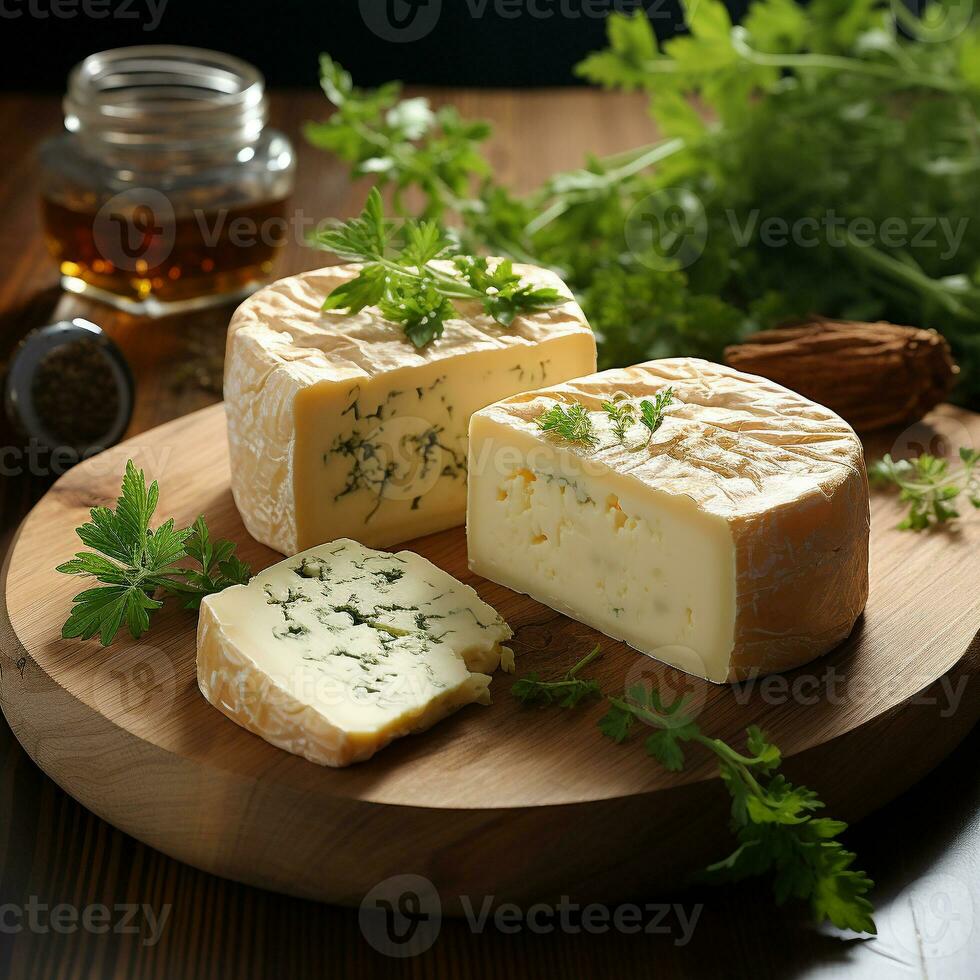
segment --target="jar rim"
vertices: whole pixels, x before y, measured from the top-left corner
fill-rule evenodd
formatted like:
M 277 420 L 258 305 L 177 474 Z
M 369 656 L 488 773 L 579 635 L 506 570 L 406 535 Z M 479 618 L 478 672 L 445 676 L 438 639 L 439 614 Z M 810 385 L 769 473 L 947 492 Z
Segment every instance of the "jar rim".
M 64 102 L 65 128 L 99 144 L 133 149 L 169 146 L 185 147 L 253 142 L 261 133 L 267 118 L 264 76 L 255 67 L 236 56 L 206 49 L 172 45 L 146 45 L 114 49 L 91 55 L 71 70 Z

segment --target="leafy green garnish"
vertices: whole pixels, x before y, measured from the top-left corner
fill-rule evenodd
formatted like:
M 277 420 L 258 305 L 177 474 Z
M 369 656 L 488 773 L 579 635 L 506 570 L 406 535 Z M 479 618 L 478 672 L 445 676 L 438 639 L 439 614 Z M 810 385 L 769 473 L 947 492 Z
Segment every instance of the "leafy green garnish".
M 610 711 L 598 722 L 602 732 L 617 742 L 626 741 L 638 721 L 654 729 L 643 741 L 646 751 L 672 772 L 684 768 L 686 743 L 695 744 L 712 752 L 718 761 L 719 773 L 731 796 L 731 822 L 738 846 L 728 857 L 708 867 L 704 875 L 712 881 L 736 880 L 771 873 L 777 905 L 791 898 L 808 901 L 817 922 L 827 919 L 839 928 L 876 935 L 872 906 L 867 896 L 874 884 L 865 873 L 852 867 L 856 857 L 836 839 L 848 826 L 841 821 L 814 816 L 824 805 L 810 788 L 792 785 L 778 771 L 782 754 L 755 725 L 747 729 L 746 753 L 740 753 L 721 740 L 705 736 L 686 707 L 685 697 L 665 706 L 657 691 L 641 684 L 632 686 L 623 698 L 610 698 Z
M 732 881 L 771 873 L 777 905 L 792 898 L 809 902 L 816 921 L 828 920 L 838 927 L 876 935 L 872 904 L 867 897 L 874 884 L 865 873 L 852 867 L 857 856 L 844 849 L 838 838 L 848 827 L 844 822 L 813 815 L 825 806 L 811 789 L 789 783 L 779 771 L 781 752 L 755 725 L 747 729 L 746 754 L 740 753 L 723 741 L 703 734 L 684 696 L 666 705 L 657 689 L 636 683 L 620 698 L 608 698 L 609 710 L 597 723 L 602 733 L 617 743 L 624 743 L 634 732 L 638 722 L 650 729 L 644 740 L 645 751 L 671 772 L 681 771 L 686 763 L 685 746 L 694 745 L 710 751 L 716 757 L 721 777 L 731 797 L 731 823 L 738 845 L 728 857 L 709 866 L 703 874 L 710 881 Z M 535 673 L 515 682 L 511 692 L 522 702 L 574 707 L 590 696 L 603 696 L 597 683 L 576 676 L 600 654 L 598 646 L 557 681 L 542 681 Z
M 544 681 L 535 673 L 519 679 L 512 685 L 511 693 L 523 703 L 555 704 L 564 708 L 571 708 L 590 697 L 602 697 L 602 692 L 595 681 L 579 679 L 578 673 L 601 655 L 601 648 L 597 645 L 590 653 L 576 664 L 560 679 L 553 681 Z
M 541 311 L 566 301 L 555 288 L 523 285 L 509 258 L 491 262 L 487 259 L 454 255 L 451 270 L 431 264 L 451 257 L 457 247 L 433 220 L 407 220 L 398 228 L 385 218 L 382 198 L 376 187 L 371 189 L 362 214 L 331 228 L 315 232 L 310 241 L 344 259 L 365 263 L 357 276 L 334 289 L 323 303 L 323 310 L 356 313 L 368 306 L 377 306 L 386 319 L 401 324 L 407 337 L 419 349 L 443 334 L 446 320 L 457 315 L 456 302 L 477 302 L 496 322 L 509 327 L 516 316 Z
M 645 399 L 640 402 L 641 414 L 640 423 L 649 430 L 648 443 L 654 434 L 661 426 L 667 409 L 673 402 L 673 389 L 669 387 L 656 395 L 653 402 Z
M 94 577 L 100 584 L 74 596 L 72 611 L 62 630 L 63 638 L 98 636 L 104 646 L 109 646 L 123 623 L 137 640 L 149 627 L 151 614 L 164 605 L 161 596 L 176 595 L 184 601 L 185 608 L 197 609 L 203 597 L 234 584 L 246 584 L 250 576 L 249 568 L 234 555 L 234 544 L 223 540 L 212 542 L 204 517 L 198 517 L 191 528 L 177 529 L 172 518 L 154 530 L 149 527 L 160 496 L 156 480 L 147 488 L 144 473 L 129 459 L 115 511 L 105 506 L 91 509 L 91 521 L 76 529 L 81 542 L 94 551 L 78 552 L 74 558 L 56 567 L 59 573 Z M 188 557 L 200 565 L 200 571 L 181 567 L 177 564 Z
M 510 326 L 516 316 L 548 309 L 566 301 L 554 287 L 535 287 L 529 284 L 521 285 L 521 277 L 513 271 L 512 262 L 507 259 L 495 263 L 491 270 L 487 257 L 456 256 L 454 261 L 457 271 L 478 295 L 487 313 L 504 326 Z
M 747 333 L 810 314 L 865 320 L 884 319 L 938 328 L 949 338 L 962 369 L 958 389 L 963 398 L 980 395 L 980 223 L 964 218 L 980 212 L 976 135 L 980 85 L 980 19 L 969 16 L 970 5 L 927 4 L 922 16 L 878 0 L 843 6 L 840 0 L 755 0 L 737 26 L 719 0 L 684 3 L 687 31 L 658 44 L 644 10 L 607 17 L 608 45 L 582 62 L 577 72 L 598 85 L 646 92 L 662 139 L 555 175 L 524 197 L 496 181 L 482 148 L 490 127 L 415 98 L 401 99 L 397 83 L 359 91 L 335 61 L 322 59 L 322 87 L 336 109 L 328 122 L 308 127 L 309 140 L 347 160 L 353 173 L 392 189 L 396 213 L 405 213 L 408 190 L 423 203 L 422 217 L 452 225 L 463 253 L 489 253 L 554 268 L 573 289 L 598 337 L 601 367 L 631 364 L 657 357 L 697 354 L 716 361 Z M 670 258 L 689 227 L 704 232 L 690 263 Z M 945 15 L 953 28 L 936 37 L 934 22 Z
M 662 425 L 666 411 L 673 402 L 673 389 L 669 387 L 657 394 L 652 402 L 646 399 L 641 400 L 638 420 L 648 431 L 647 444 L 651 441 L 653 435 Z M 627 432 L 637 421 L 636 409 L 628 400 L 624 394 L 611 401 L 604 401 L 601 406 L 609 418 L 614 433 L 621 444 L 625 444 Z
M 870 468 L 869 475 L 874 483 L 896 485 L 900 491 L 900 500 L 909 504 L 909 513 L 897 527 L 919 531 L 956 519 L 960 514 L 951 502 L 965 492 L 973 507 L 980 508 L 980 451 L 964 448 L 959 449 L 960 465 L 951 468 L 949 461 L 929 454 L 923 454 L 911 460 L 894 460 L 889 453 Z
M 213 542 L 206 522 L 202 514 L 195 520 L 185 544 L 186 556 L 199 565 L 201 570 L 187 570 L 184 578 L 171 585 L 170 589 L 185 599 L 184 608 L 194 610 L 199 609 L 201 600 L 208 595 L 216 593 L 236 584 L 247 584 L 251 576 L 250 567 L 235 555 L 235 544 L 229 540 L 221 539 Z
M 611 401 L 604 401 L 601 406 L 603 411 L 609 416 L 610 423 L 617 438 L 620 443 L 625 443 L 626 434 L 636 420 L 635 409 L 625 397 Z
M 488 177 L 492 168 L 477 148 L 492 132 L 486 122 L 462 120 L 451 105 L 434 111 L 426 98 L 399 99 L 402 87 L 395 81 L 373 90 L 356 89 L 349 73 L 327 55 L 320 55 L 321 88 L 335 110 L 328 122 L 307 124 L 304 136 L 314 145 L 334 153 L 350 163 L 355 177 L 370 176 L 380 186 L 394 188 L 396 204 L 401 205 L 403 192 L 411 188 L 421 189 L 425 202 L 423 217 L 438 220 L 447 209 L 461 207 L 472 179 Z
M 565 404 L 559 402 L 539 415 L 536 421 L 539 428 L 569 442 L 580 442 L 590 447 L 598 444 L 598 438 L 594 432 L 591 417 L 586 407 L 580 403 L 574 402 Z

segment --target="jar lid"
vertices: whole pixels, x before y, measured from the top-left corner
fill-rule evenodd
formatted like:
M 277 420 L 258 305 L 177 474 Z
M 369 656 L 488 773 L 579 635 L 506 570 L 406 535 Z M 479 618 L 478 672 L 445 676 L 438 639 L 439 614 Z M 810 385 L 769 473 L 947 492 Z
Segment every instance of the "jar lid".
M 71 70 L 64 106 L 66 128 L 103 149 L 124 149 L 151 152 L 164 146 L 183 148 L 255 142 L 267 121 L 264 77 L 255 67 L 236 57 L 211 50 L 171 45 L 150 45 L 114 49 L 91 55 Z
M 5 406 L 9 419 L 29 437 L 48 450 L 69 449 L 83 458 L 115 444 L 122 438 L 133 413 L 135 386 L 129 366 L 116 344 L 95 324 L 80 318 L 40 327 L 27 335 L 11 357 L 5 385 Z

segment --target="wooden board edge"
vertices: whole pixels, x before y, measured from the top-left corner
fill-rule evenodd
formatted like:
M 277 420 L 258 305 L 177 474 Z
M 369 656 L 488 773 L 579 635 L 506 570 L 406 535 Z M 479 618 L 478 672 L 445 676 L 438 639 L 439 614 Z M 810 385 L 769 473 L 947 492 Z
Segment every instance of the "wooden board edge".
M 369 886 L 396 874 L 417 873 L 430 878 L 442 896 L 446 915 L 462 915 L 461 896 L 497 895 L 500 899 L 524 902 L 554 899 L 566 894 L 583 901 L 614 901 L 681 885 L 689 873 L 719 856 L 725 846 L 728 799 L 718 779 L 711 778 L 641 795 L 554 806 L 468 811 L 387 806 L 363 801 L 338 800 L 335 811 L 324 815 L 314 835 L 283 834 L 292 844 L 260 869 L 252 854 L 268 844 L 246 828 L 229 841 L 219 818 L 231 808 L 264 813 L 260 824 L 288 819 L 303 806 L 300 795 L 240 774 L 211 770 L 124 732 L 61 687 L 31 660 L 10 625 L 4 598 L 0 598 L 0 705 L 12 730 L 31 759 L 70 796 L 112 825 L 173 858 L 222 877 L 308 899 L 356 906 Z M 832 742 L 809 748 L 786 760 L 787 775 L 814 788 L 828 805 L 827 813 L 852 823 L 898 797 L 945 759 L 980 719 L 980 633 L 955 668 L 920 693 Z M 55 733 L 33 727 L 27 698 L 53 698 L 61 724 Z M 86 744 L 87 767 L 59 762 L 58 743 L 67 737 Z M 943 681 L 964 689 L 953 717 L 943 718 L 938 689 Z M 563 835 L 553 834 L 556 819 L 575 830 L 577 841 L 602 841 L 601 847 L 580 846 L 570 855 Z M 155 780 L 184 787 L 161 810 Z M 379 834 L 390 834 L 392 820 L 399 821 L 398 845 L 378 854 Z M 121 783 L 123 790 L 110 807 L 104 800 L 105 788 Z M 888 767 L 868 746 L 888 744 Z M 0 576 L 0 588 L 4 587 L 11 549 Z M 618 828 L 611 847 L 607 830 Z M 683 812 L 680 822 L 665 815 Z M 366 877 L 365 861 L 375 866 Z

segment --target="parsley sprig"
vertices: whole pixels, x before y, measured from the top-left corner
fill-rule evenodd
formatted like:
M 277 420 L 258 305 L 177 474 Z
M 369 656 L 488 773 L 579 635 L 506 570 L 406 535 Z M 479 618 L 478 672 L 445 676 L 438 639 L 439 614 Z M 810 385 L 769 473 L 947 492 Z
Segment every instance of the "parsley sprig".
M 602 697 L 602 692 L 595 680 L 585 680 L 578 677 L 579 672 L 596 660 L 601 654 L 601 649 L 598 645 L 576 664 L 560 679 L 553 681 L 544 681 L 535 673 L 519 679 L 512 686 L 511 693 L 525 704 L 555 704 L 564 708 L 574 707 L 589 697 Z
M 591 447 L 598 443 L 598 438 L 595 434 L 591 417 L 587 408 L 579 402 L 564 403 L 558 402 L 538 416 L 536 421 L 539 428 L 569 442 L 579 442 Z
M 901 501 L 909 503 L 909 512 L 897 527 L 919 531 L 956 519 L 960 513 L 951 502 L 964 493 L 975 508 L 980 507 L 980 451 L 964 448 L 959 449 L 960 464 L 952 468 L 949 461 L 929 454 L 923 454 L 911 460 L 895 460 L 888 454 L 870 468 L 869 474 L 874 482 L 884 485 L 890 484 L 899 487 Z
M 627 433 L 636 421 L 634 406 L 627 400 L 625 396 L 602 402 L 601 408 L 608 416 L 614 433 L 621 444 L 625 443 Z
M 646 399 L 641 400 L 640 405 L 639 421 L 648 431 L 647 445 L 662 424 L 667 410 L 673 402 L 673 389 L 669 387 L 657 394 L 652 402 Z M 627 432 L 637 420 L 635 407 L 623 395 L 610 401 L 604 401 L 600 407 L 608 416 L 614 433 L 621 444 L 625 444 Z
M 667 410 L 673 402 L 673 389 L 669 387 L 656 394 L 653 402 L 645 399 L 640 402 L 641 414 L 640 421 L 642 425 L 648 429 L 648 444 L 654 433 L 661 427 Z
M 598 721 L 601 732 L 618 744 L 633 736 L 637 721 L 650 730 L 643 742 L 646 752 L 672 772 L 684 769 L 686 746 L 697 746 L 714 754 L 721 777 L 731 797 L 731 825 L 738 844 L 729 856 L 709 866 L 702 876 L 717 883 L 771 874 L 777 905 L 792 899 L 808 901 L 817 922 L 828 920 L 840 928 L 876 935 L 872 904 L 867 897 L 874 884 L 865 873 L 852 867 L 857 856 L 845 849 L 838 838 L 848 827 L 844 822 L 814 815 L 825 806 L 811 789 L 791 784 L 778 770 L 782 760 L 780 751 L 757 726 L 748 727 L 745 753 L 703 733 L 683 696 L 667 705 L 656 688 L 633 684 L 622 697 L 608 697 L 609 711 Z M 514 683 L 512 693 L 522 701 L 573 707 L 592 695 L 602 696 L 597 683 L 577 676 L 598 654 L 598 647 L 559 680 L 548 682 L 533 674 Z
M 864 872 L 852 867 L 857 855 L 844 849 L 838 838 L 848 824 L 813 814 L 825 806 L 811 789 L 791 784 L 778 770 L 782 753 L 755 725 L 747 728 L 746 755 L 721 740 L 704 735 L 691 714 L 686 711 L 686 697 L 665 706 L 657 691 L 641 684 L 632 686 L 623 698 L 610 698 L 610 710 L 598 723 L 603 733 L 618 743 L 627 740 L 637 720 L 655 729 L 644 741 L 646 751 L 672 772 L 684 768 L 686 742 L 695 744 L 715 754 L 721 776 L 731 796 L 731 823 L 738 845 L 728 857 L 708 867 L 705 874 L 708 879 L 734 881 L 771 872 L 777 905 L 791 898 L 808 901 L 817 922 L 827 919 L 839 928 L 876 935 L 872 906 L 867 897 L 874 884 Z
M 124 624 L 137 640 L 149 627 L 151 615 L 163 605 L 163 596 L 172 595 L 181 599 L 186 609 L 197 609 L 203 597 L 235 584 L 246 584 L 250 576 L 249 567 L 234 555 L 234 544 L 224 540 L 213 541 L 203 515 L 189 528 L 177 529 L 172 518 L 153 530 L 149 526 L 160 498 L 156 480 L 147 487 L 144 473 L 128 460 L 116 509 L 97 507 L 90 511 L 91 520 L 75 530 L 84 545 L 94 550 L 75 553 L 75 557 L 56 568 L 61 573 L 93 577 L 99 584 L 74 596 L 72 611 L 62 630 L 63 638 L 98 638 L 107 647 Z M 188 558 L 201 567 L 188 569 L 177 564 Z
M 399 227 L 385 218 L 382 198 L 377 188 L 372 188 L 361 215 L 333 227 L 313 233 L 312 243 L 348 260 L 364 263 L 357 277 L 335 288 L 323 303 L 323 310 L 356 313 L 368 306 L 377 306 L 387 320 L 401 324 L 408 339 L 419 349 L 443 334 L 446 320 L 458 315 L 457 302 L 478 302 L 487 314 L 503 326 L 509 327 L 517 316 L 552 308 L 566 300 L 555 288 L 524 284 L 508 258 L 492 262 L 484 257 L 453 255 L 456 245 L 434 220 L 406 220 Z M 431 264 L 452 257 L 453 272 Z

